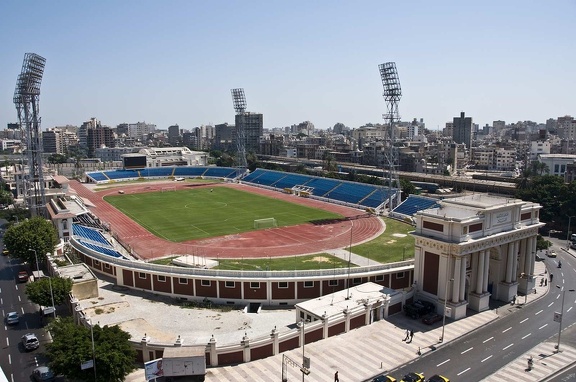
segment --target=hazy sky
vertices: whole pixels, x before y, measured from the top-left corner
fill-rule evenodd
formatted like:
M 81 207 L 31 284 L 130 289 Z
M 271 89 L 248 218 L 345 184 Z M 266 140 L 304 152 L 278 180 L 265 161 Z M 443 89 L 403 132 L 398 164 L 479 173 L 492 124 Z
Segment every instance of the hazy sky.
M 193 1 L 127 0 L 115 1 L 33 1 L 1 0 L 0 5 L 0 129 L 18 119 L 12 97 L 25 52 L 37 53 L 47 59 L 40 99 L 42 129 L 67 124 L 79 125 L 94 116 L 110 127 L 123 122 L 146 121 L 164 129 L 177 122 L 185 130 L 201 125 L 235 121 L 230 88 L 244 87 L 249 111 L 264 113 L 264 127 L 281 127 L 309 120 L 322 130 L 339 122 L 351 127 L 381 122 L 386 109 L 377 65 L 390 61 L 396 62 L 403 93 L 399 108 L 402 119 L 423 118 L 429 128 L 436 129 L 463 111 L 481 126 L 496 120 L 511 122 L 530 120 L 540 122 L 568 114 L 576 116 L 576 1 L 333 1 L 273 1 Z

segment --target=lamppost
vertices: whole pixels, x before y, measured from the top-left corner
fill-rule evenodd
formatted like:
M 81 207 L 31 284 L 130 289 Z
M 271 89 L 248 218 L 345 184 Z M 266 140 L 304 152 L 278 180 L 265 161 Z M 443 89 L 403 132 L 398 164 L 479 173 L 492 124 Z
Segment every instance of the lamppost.
M 49 277 L 49 283 L 50 291 L 52 306 L 52 313 L 54 318 L 56 317 L 55 310 L 55 305 L 54 301 L 53 290 L 51 281 L 51 277 Z M 27 250 L 32 251 L 35 253 L 35 257 L 37 268 L 37 277 L 40 278 L 39 265 L 37 254 L 37 251 L 34 249 L 30 248 Z
M 555 312 L 555 321 L 558 321 L 559 323 L 558 341 L 556 347 L 556 352 L 560 353 L 560 344 L 562 327 L 564 308 L 565 291 L 563 286 L 556 285 L 556 287 L 560 289 L 562 293 L 562 296 L 561 309 L 560 313 Z M 574 292 L 575 290 L 570 288 L 569 292 Z
M 445 324 L 446 314 L 448 295 L 448 288 L 449 282 L 451 283 L 455 280 L 452 278 L 448 280 L 446 280 L 445 294 L 443 312 L 442 331 L 441 335 L 438 342 L 442 343 L 444 339 L 445 329 Z
M 301 320 L 302 338 L 302 365 L 301 369 L 302 375 L 302 382 L 306 381 L 305 380 L 305 376 L 309 374 L 311 372 L 309 371 L 310 365 L 310 359 L 306 357 L 305 356 L 305 341 L 306 343 L 305 334 L 305 324 L 307 320 L 303 319 Z
M 567 237 L 567 248 L 569 251 L 570 247 L 570 237 L 571 231 L 570 233 L 571 223 L 571 219 L 576 216 L 569 216 L 568 228 Z
M 92 356 L 93 364 L 94 376 L 96 382 L 97 380 L 96 362 L 95 359 L 95 347 L 93 329 L 93 324 L 90 318 L 86 321 L 89 323 L 91 332 L 92 350 Z

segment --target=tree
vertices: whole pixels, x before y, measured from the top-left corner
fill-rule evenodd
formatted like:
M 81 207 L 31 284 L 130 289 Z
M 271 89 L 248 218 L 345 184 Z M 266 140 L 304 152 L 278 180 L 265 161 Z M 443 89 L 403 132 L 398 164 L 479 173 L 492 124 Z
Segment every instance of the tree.
M 59 164 L 66 163 L 67 161 L 67 157 L 65 156 L 66 155 L 54 153 L 56 154 L 51 154 L 48 158 L 48 163 L 53 164 Z
M 52 336 L 53 342 L 48 344 L 46 354 L 50 361 L 49 364 L 55 374 L 65 374 L 69 379 L 81 381 L 95 381 L 93 368 L 82 370 L 80 366 L 83 363 L 92 359 L 92 349 L 91 330 L 83 326 L 76 325 L 71 317 L 60 317 L 50 323 L 49 330 Z M 136 352 L 129 342 L 130 334 L 120 329 L 117 325 L 100 327 L 96 325 L 92 328 L 94 340 L 94 355 L 97 373 L 97 381 L 108 382 L 122 382 L 127 375 L 135 369 Z
M 46 260 L 46 253 L 53 253 L 55 247 L 58 242 L 58 236 L 55 228 L 50 222 L 41 217 L 34 217 L 19 224 L 9 227 L 4 236 L 4 243 L 7 249 L 10 251 L 11 255 L 32 264 L 36 262 L 36 254 L 39 262 Z
M 406 199 L 410 194 L 416 194 L 417 190 L 415 186 L 408 180 L 403 178 L 400 178 L 400 182 L 402 193 L 402 199 Z
M 27 284 L 26 289 L 26 294 L 31 301 L 42 306 L 52 306 L 52 297 L 53 295 L 55 305 L 60 305 L 67 299 L 72 287 L 72 280 L 68 278 L 56 277 L 49 278 L 42 278 L 32 283 Z

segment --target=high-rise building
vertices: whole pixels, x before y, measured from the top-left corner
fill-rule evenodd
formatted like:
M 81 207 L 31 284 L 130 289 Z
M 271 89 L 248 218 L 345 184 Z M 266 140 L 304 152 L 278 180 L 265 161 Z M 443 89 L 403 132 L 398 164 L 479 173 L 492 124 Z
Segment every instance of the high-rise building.
M 168 129 L 168 139 L 170 144 L 175 146 L 176 145 L 177 145 L 180 140 L 180 129 L 178 124 L 174 124 L 176 125 L 169 126 Z
M 245 113 L 236 114 L 235 119 L 236 126 L 243 125 L 246 152 L 250 152 L 259 153 L 259 144 L 260 138 L 263 134 L 263 114 L 248 112 L 243 112 Z M 236 139 L 238 137 L 233 137 Z
M 110 127 L 106 126 L 100 126 L 95 128 L 91 128 L 87 130 L 87 139 L 88 157 L 94 157 L 96 149 L 102 147 L 114 147 L 115 143 L 113 131 Z
M 53 128 L 42 132 L 42 136 L 43 152 L 46 153 L 52 153 L 61 154 L 63 153 L 62 146 L 62 135 L 59 129 Z
M 461 111 L 460 117 L 453 117 L 453 128 L 452 137 L 455 143 L 460 143 L 465 144 L 467 148 L 471 148 L 472 138 L 472 130 L 473 126 L 471 117 L 465 117 L 465 113 Z

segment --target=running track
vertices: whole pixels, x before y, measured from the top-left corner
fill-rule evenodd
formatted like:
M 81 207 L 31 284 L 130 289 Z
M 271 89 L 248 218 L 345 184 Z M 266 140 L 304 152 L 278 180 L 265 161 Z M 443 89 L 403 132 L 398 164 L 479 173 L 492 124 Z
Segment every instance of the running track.
M 186 183 L 169 182 L 170 187 L 182 188 L 197 187 L 231 187 L 245 189 L 251 193 L 260 194 L 338 213 L 351 219 L 323 225 L 303 224 L 295 226 L 269 229 L 205 239 L 188 241 L 179 243 L 170 242 L 153 235 L 122 213 L 103 200 L 104 195 L 117 194 L 119 187 L 114 187 L 101 191 L 94 191 L 77 181 L 72 179 L 69 185 L 79 196 L 93 205 L 90 209 L 103 222 L 109 223 L 114 236 L 130 246 L 134 254 L 144 260 L 176 254 L 186 254 L 216 258 L 226 258 L 275 257 L 324 252 L 345 247 L 351 243 L 356 244 L 372 239 L 384 231 L 383 222 L 377 217 L 366 215 L 365 211 L 264 189 L 244 184 L 224 184 L 220 183 L 199 186 Z M 156 191 L 167 185 L 167 181 L 133 185 L 129 184 L 120 186 L 125 193 L 136 193 Z

